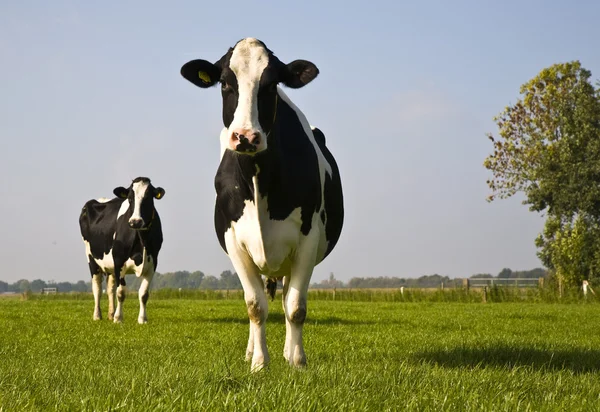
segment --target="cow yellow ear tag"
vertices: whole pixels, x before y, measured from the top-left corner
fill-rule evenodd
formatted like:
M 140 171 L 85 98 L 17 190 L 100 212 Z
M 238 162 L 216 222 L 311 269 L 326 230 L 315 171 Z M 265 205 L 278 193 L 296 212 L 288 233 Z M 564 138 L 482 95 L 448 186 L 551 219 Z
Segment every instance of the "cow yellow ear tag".
M 198 77 L 205 83 L 211 83 L 211 79 L 207 72 L 201 71 L 199 71 L 198 73 Z

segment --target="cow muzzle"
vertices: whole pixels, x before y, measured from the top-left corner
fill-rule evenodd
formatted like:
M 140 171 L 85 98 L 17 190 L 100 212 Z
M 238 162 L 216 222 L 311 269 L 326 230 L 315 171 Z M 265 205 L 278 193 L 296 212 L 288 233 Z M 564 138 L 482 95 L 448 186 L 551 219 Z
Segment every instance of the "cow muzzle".
M 140 218 L 132 218 L 128 221 L 130 228 L 135 229 L 139 229 L 143 228 L 144 224 L 144 220 Z
M 230 149 L 240 153 L 252 154 L 264 150 L 266 147 L 266 141 L 260 132 L 247 129 L 235 129 L 231 134 L 229 144 Z

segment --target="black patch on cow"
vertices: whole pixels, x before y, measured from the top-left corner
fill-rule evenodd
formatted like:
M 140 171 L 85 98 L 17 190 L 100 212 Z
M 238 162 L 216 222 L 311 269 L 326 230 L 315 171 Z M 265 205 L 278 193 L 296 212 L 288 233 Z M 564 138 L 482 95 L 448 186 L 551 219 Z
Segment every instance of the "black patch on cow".
M 90 271 L 92 276 L 101 272 L 100 268 L 93 259 L 101 259 L 112 250 L 115 278 L 119 284 L 125 286 L 124 277 L 120 277 L 122 268 L 127 260 L 131 258 L 138 265 L 142 263 L 143 257 L 143 250 L 145 246 L 147 255 L 152 257 L 155 270 L 158 263 L 158 255 L 163 241 L 160 217 L 154 207 L 154 196 L 161 192 L 160 197 L 164 194 L 164 190 L 152 186 L 148 178 L 136 178 L 129 188 L 128 199 L 116 198 L 104 203 L 93 200 L 88 201 L 83 208 L 79 219 L 81 234 L 84 240 L 90 244 Z M 145 230 L 136 230 L 129 227 L 129 219 L 133 213 L 133 196 L 132 184 L 143 180 L 148 182 L 149 186 L 141 206 L 140 213 L 146 224 Z M 126 212 L 117 219 L 117 215 L 124 201 L 130 201 L 130 206 Z
M 325 199 L 324 209 L 326 216 L 326 237 L 329 243 L 324 258 L 331 252 L 339 239 L 343 225 L 344 215 L 343 196 L 341 180 L 339 170 L 336 162 L 333 156 L 325 144 L 326 138 L 320 129 L 314 127 L 313 132 L 315 139 L 325 158 L 331 167 L 333 174 L 331 177 L 326 171 L 325 176 L 324 195 Z

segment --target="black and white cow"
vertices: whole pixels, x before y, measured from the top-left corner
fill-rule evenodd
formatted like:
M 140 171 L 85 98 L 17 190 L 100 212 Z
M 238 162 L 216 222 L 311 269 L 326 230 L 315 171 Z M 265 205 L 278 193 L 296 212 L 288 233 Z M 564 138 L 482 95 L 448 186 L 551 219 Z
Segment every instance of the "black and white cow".
M 154 199 L 161 199 L 165 193 L 164 189 L 153 186 L 147 177 L 137 177 L 128 188 L 116 187 L 113 192 L 116 198 L 91 200 L 85 204 L 80 215 L 79 222 L 92 277 L 92 284 L 95 303 L 94 320 L 101 320 L 100 300 L 102 292 L 103 273 L 107 276 L 107 292 L 109 299 L 109 311 L 108 318 L 118 322 L 123 321 L 123 305 L 126 295 L 124 274 L 134 274 L 142 279 L 139 291 L 140 310 L 138 320 L 140 324 L 147 323 L 146 306 L 149 296 L 149 286 L 157 266 L 158 256 L 163 240 L 160 218 L 154 206 Z M 115 291 L 118 301 L 115 311 Z
M 304 115 L 278 86 L 279 82 L 290 88 L 300 88 L 312 81 L 318 74 L 318 68 L 309 61 L 297 60 L 285 65 L 259 39 L 247 38 L 240 41 L 214 64 L 204 60 L 191 60 L 180 69 L 183 77 L 202 89 L 221 83 L 224 128 L 221 133 L 221 161 L 215 179 L 216 192 L 215 227 L 221 246 L 229 256 L 243 286 L 250 323 L 250 330 L 246 356 L 253 371 L 262 369 L 269 361 L 265 333 L 265 323 L 268 313 L 268 303 L 260 273 L 271 279 L 283 278 L 283 305 L 286 321 L 285 359 L 294 367 L 307 364 L 302 339 L 302 329 L 307 309 L 307 291 L 314 266 L 320 262 L 332 251 L 341 233 L 343 221 L 343 200 L 340 176 L 335 160 L 325 145 L 325 137 L 319 129 L 311 128 Z

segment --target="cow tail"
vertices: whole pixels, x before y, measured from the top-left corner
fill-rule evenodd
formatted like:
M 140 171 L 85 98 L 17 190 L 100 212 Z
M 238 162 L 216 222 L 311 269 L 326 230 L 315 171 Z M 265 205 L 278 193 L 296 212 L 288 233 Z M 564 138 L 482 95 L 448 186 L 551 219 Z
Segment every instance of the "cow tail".
M 277 280 L 268 278 L 267 280 L 266 287 L 267 290 L 269 295 L 270 295 L 272 301 L 274 300 L 276 292 L 277 286 Z

